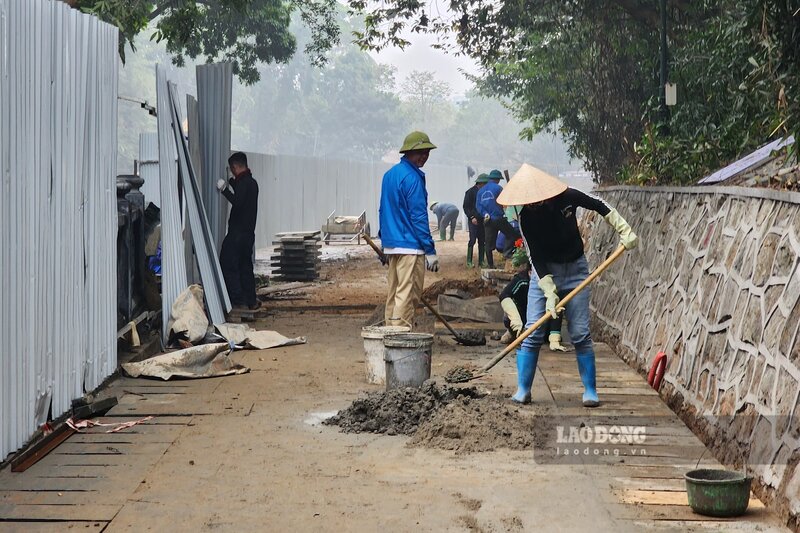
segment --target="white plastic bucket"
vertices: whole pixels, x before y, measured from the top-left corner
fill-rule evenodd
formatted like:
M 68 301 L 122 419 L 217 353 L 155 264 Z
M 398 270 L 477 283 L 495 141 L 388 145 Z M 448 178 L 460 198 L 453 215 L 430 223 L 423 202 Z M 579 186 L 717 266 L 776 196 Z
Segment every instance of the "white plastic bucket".
M 426 380 L 430 379 L 433 335 L 425 333 L 397 333 L 384 336 L 383 342 L 385 347 L 385 362 L 386 390 L 403 387 L 420 387 Z
M 404 326 L 368 326 L 362 328 L 361 335 L 363 339 L 365 356 L 366 378 L 368 383 L 379 384 L 385 384 L 385 349 L 383 341 L 385 335 L 398 333 L 409 332 L 411 328 Z

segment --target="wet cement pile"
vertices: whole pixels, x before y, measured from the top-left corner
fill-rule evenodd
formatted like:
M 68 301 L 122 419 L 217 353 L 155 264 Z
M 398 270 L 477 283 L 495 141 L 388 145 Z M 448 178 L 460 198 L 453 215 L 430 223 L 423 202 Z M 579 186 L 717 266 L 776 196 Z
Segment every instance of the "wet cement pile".
M 486 396 L 472 387 L 457 388 L 444 385 L 438 386 L 430 380 L 420 388 L 406 388 L 370 394 L 354 401 L 352 405 L 323 423 L 339 426 L 343 432 L 352 433 L 370 432 L 391 435 L 412 435 L 409 446 L 437 448 L 464 453 L 489 451 L 501 448 L 517 450 L 533 448 L 534 413 L 510 403 L 506 399 Z
M 445 381 L 449 383 L 456 383 L 465 382 L 470 380 L 475 376 L 474 368 L 470 367 L 462 366 L 455 366 L 448 371 L 445 376 Z
M 463 397 L 445 405 L 420 426 L 409 443 L 410 446 L 417 446 L 453 450 L 458 454 L 489 451 L 501 448 L 520 450 L 533 448 L 534 439 L 534 418 L 531 410 L 523 410 L 504 399 L 489 397 L 479 399 Z
M 418 427 L 444 406 L 458 399 L 473 399 L 482 396 L 475 388 L 457 388 L 446 386 L 438 386 L 430 380 L 420 388 L 402 388 L 389 391 L 372 393 L 363 398 L 356 399 L 351 406 L 325 421 L 325 424 L 339 426 L 344 433 L 359 433 L 363 432 L 410 435 L 414 434 Z

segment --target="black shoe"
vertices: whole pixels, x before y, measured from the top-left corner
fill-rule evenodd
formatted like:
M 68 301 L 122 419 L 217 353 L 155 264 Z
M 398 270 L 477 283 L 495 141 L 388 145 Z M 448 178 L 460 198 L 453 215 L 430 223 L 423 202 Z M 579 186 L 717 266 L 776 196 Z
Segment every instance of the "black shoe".
M 248 305 L 247 308 L 252 311 L 254 311 L 259 309 L 263 306 L 262 305 L 260 301 L 257 301 L 256 303 Z

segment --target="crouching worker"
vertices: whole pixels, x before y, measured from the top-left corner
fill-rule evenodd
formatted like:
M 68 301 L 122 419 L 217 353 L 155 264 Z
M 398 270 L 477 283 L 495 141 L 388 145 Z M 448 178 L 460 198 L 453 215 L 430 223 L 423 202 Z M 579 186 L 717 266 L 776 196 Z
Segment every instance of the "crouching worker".
M 522 206 L 519 216 L 522 235 L 532 263 L 531 282 L 529 286 L 526 328 L 530 326 L 548 311 L 555 319 L 561 311 L 558 294 L 569 292 L 589 276 L 589 271 L 575 212 L 580 207 L 598 212 L 619 234 L 621 244 L 628 250 L 638 245 L 638 238 L 618 212 L 601 199 L 569 187 L 552 176 L 527 164 L 523 164 L 497 199 L 499 204 Z M 590 288 L 587 287 L 567 303 L 565 310 L 568 322 L 568 331 L 575 348 L 579 374 L 584 387 L 583 406 L 596 407 L 599 403 L 596 387 L 595 355 L 589 328 L 590 314 Z M 518 377 L 518 388 L 511 400 L 521 403 L 530 403 L 531 390 L 541 346 L 547 332 L 540 328 L 525 339 L 516 353 Z
M 504 313 L 504 324 L 507 330 L 501 339 L 501 343 L 508 344 L 518 337 L 524 329 L 525 319 L 527 312 L 528 294 L 530 282 L 531 266 L 528 256 L 520 238 L 512 258 L 512 264 L 518 271 L 499 296 Z M 556 318 L 550 320 L 548 324 L 549 336 L 549 346 L 552 351 L 565 352 L 569 350 L 561 344 L 562 314 Z

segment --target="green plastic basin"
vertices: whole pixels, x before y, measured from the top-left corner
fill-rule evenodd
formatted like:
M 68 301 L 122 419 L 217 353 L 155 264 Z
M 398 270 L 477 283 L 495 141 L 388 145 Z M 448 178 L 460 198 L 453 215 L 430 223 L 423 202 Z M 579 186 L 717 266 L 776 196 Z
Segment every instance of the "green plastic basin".
M 752 478 L 740 472 L 726 470 L 706 469 L 699 469 L 685 473 L 685 479 L 689 504 L 694 512 L 704 515 L 718 517 L 734 517 L 744 514 L 748 507 Z

